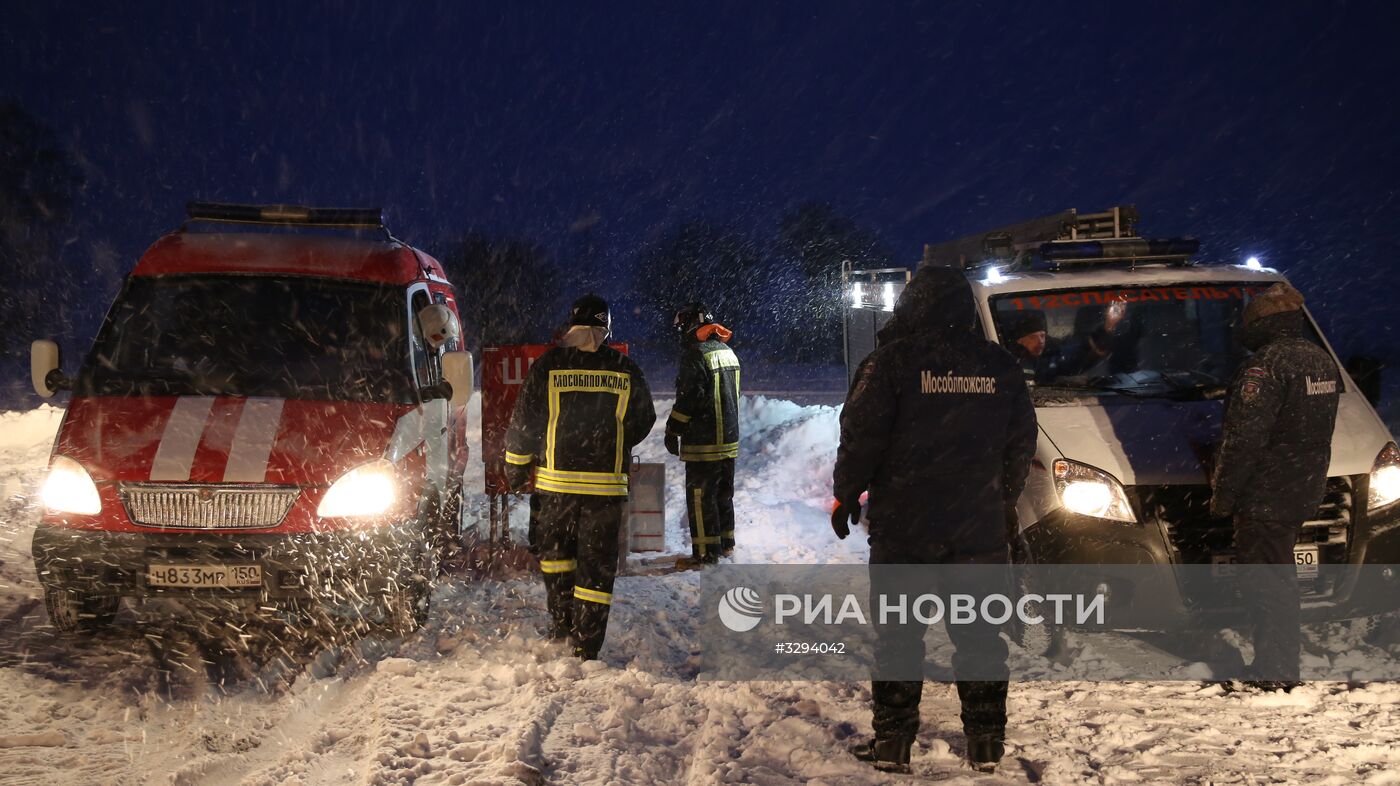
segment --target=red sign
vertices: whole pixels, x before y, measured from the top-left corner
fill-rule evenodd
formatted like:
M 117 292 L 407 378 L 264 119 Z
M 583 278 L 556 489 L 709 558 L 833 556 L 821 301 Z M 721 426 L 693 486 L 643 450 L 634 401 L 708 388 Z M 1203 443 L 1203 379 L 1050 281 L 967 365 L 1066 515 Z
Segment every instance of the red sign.
M 1052 309 L 1110 304 L 1120 302 L 1130 303 L 1154 301 L 1221 300 L 1251 297 L 1262 293 L 1267 286 L 1222 285 L 1161 287 L 1139 287 L 1116 289 L 1038 293 L 1033 295 L 1008 298 L 1017 310 L 1034 309 Z
M 505 439 L 518 395 L 533 362 L 554 346 L 547 344 L 527 344 L 483 348 L 480 372 L 480 387 L 482 395 L 482 459 L 485 464 L 485 492 L 492 495 L 505 494 L 508 490 L 505 474 Z M 626 355 L 629 348 L 625 343 L 609 345 Z

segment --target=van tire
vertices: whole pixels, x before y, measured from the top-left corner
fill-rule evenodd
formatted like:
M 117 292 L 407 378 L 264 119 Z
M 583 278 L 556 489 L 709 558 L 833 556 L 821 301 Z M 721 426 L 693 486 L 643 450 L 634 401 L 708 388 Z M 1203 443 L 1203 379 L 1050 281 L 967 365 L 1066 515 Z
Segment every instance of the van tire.
M 1021 621 L 1018 614 L 1013 614 L 1007 630 L 1012 640 L 1032 657 L 1055 659 L 1064 651 L 1066 642 L 1066 633 L 1062 626 L 1051 623 L 1048 619 L 1039 625 L 1029 625 Z M 1031 566 L 1035 563 L 1030 558 L 1023 558 L 1010 565 L 1014 596 L 1020 598 L 1035 591 L 1030 578 L 1030 571 L 1016 569 L 1019 565 Z M 1044 617 L 1038 603 L 1027 604 L 1027 610 L 1031 615 Z
M 435 576 L 441 574 L 447 564 L 462 550 L 461 531 L 461 518 L 463 507 L 463 489 L 461 483 L 453 483 L 447 492 L 433 507 L 433 514 L 430 518 L 429 537 L 436 554 Z
M 419 551 L 412 568 L 395 590 L 385 595 L 383 599 L 385 616 L 389 626 L 396 635 L 407 636 L 423 627 L 430 619 L 432 584 L 439 573 L 440 555 L 429 533 L 425 533 L 424 541 L 420 544 Z
M 65 633 L 94 632 L 111 626 L 120 607 L 120 597 L 87 595 L 73 590 L 46 587 L 44 591 L 45 608 L 51 624 L 55 630 Z
M 1028 625 L 1019 621 L 1018 617 L 1012 616 L 1011 631 L 1013 640 L 1032 657 L 1055 659 L 1064 648 L 1065 633 L 1062 628 L 1047 621 L 1039 625 Z M 1028 604 L 1027 609 L 1033 614 L 1039 614 L 1038 604 Z
M 1380 647 L 1390 647 L 1400 642 L 1400 617 L 1393 613 L 1364 618 L 1360 623 L 1363 638 L 1369 645 Z

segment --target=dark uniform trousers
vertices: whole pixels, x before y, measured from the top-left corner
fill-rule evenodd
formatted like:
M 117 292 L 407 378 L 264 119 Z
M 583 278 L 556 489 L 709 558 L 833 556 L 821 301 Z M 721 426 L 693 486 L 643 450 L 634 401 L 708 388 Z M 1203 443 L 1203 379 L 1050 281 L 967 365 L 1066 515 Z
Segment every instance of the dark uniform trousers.
M 735 469 L 735 458 L 710 461 L 686 461 L 686 499 L 693 557 L 699 561 L 714 562 L 725 552 L 732 550 L 735 545 L 735 518 L 733 500 Z
M 1008 647 L 1000 635 L 1001 626 L 979 620 L 970 624 L 952 624 L 946 614 L 943 625 L 955 649 L 952 664 L 955 676 L 973 677 L 956 681 L 961 707 L 961 718 L 966 736 L 1004 737 L 1009 671 L 1007 665 Z M 875 677 L 872 681 L 873 725 L 877 738 L 912 737 L 917 735 L 923 680 L 880 680 L 879 676 L 922 674 L 926 652 L 924 638 L 928 627 L 910 617 L 907 624 L 881 625 L 876 617 Z M 871 586 L 870 609 L 879 609 L 878 596 L 938 594 L 945 597 L 955 593 L 968 593 L 977 597 L 1009 591 L 1009 577 L 1006 571 L 975 569 L 940 582 L 938 570 L 890 570 L 888 566 L 914 563 L 995 565 L 1007 563 L 1006 553 L 970 555 L 943 554 L 934 559 L 916 559 L 916 551 L 872 537 L 870 558 Z
M 1254 625 L 1253 640 L 1255 656 L 1250 675 L 1255 679 L 1277 681 L 1297 681 L 1300 673 L 1300 593 L 1293 551 L 1302 522 L 1265 520 L 1236 515 L 1234 524 L 1236 555 L 1239 564 L 1262 566 L 1248 569 L 1247 578 L 1241 585 L 1243 605 Z
M 532 518 L 536 552 L 539 557 L 547 594 L 547 604 L 556 631 L 570 631 L 579 654 L 595 659 L 604 642 L 619 557 L 619 533 L 624 513 L 625 497 L 536 492 L 532 501 L 538 500 L 538 511 L 532 503 Z

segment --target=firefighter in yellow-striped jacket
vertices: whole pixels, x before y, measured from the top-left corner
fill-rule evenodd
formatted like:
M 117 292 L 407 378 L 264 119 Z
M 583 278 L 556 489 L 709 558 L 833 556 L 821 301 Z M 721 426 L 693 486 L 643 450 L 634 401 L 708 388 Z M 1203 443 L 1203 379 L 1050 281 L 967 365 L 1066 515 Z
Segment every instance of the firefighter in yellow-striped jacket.
M 535 541 L 531 545 L 540 559 L 551 620 L 549 635 L 555 640 L 571 639 L 575 656 L 596 660 L 604 640 L 619 556 L 619 533 L 627 497 L 631 449 L 648 434 L 656 419 L 651 395 L 642 371 L 631 359 L 605 344 L 612 328 L 608 306 L 604 300 L 590 294 L 576 301 L 571 311 L 569 328 L 558 343 L 532 365 L 518 398 L 506 439 L 507 475 L 513 491 L 527 487 L 532 467 L 535 472 Z
M 676 384 L 676 402 L 666 426 L 665 440 L 668 451 L 679 456 L 686 466 L 686 507 L 691 536 L 693 560 L 709 564 L 732 553 L 735 545 L 735 518 L 733 502 L 734 476 L 740 441 L 738 410 L 740 390 L 740 364 L 734 352 L 727 345 L 733 333 L 715 321 L 713 314 L 701 303 L 689 303 L 676 312 L 673 323 L 683 345 Z

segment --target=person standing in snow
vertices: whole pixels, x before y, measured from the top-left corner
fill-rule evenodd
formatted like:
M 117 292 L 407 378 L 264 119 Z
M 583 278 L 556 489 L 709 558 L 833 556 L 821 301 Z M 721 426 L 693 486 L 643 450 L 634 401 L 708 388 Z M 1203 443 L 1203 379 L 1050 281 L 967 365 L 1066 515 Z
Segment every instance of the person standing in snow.
M 656 418 L 651 395 L 642 371 L 633 360 L 605 344 L 612 330 L 608 303 L 591 294 L 578 299 L 571 309 L 568 332 L 532 365 L 519 396 L 506 437 L 507 478 L 512 491 L 526 488 L 533 467 L 538 508 L 534 518 L 537 550 L 546 587 L 551 639 L 571 639 L 575 656 L 596 660 L 604 640 L 618 562 L 619 538 L 627 498 L 631 451 L 650 431 Z
M 880 346 L 860 364 L 841 415 L 840 442 L 834 476 L 833 530 L 843 540 L 861 516 L 861 495 L 868 490 L 872 609 L 878 594 L 908 593 L 910 597 L 940 589 L 930 570 L 916 573 L 932 586 L 890 585 L 891 566 L 914 564 L 1005 565 L 1009 549 L 1008 515 L 1022 491 L 1037 442 L 1035 413 L 1020 365 L 1007 351 L 977 334 L 974 295 L 962 271 L 928 266 L 918 271 L 897 301 L 893 318 L 880 333 Z M 922 674 L 924 625 L 879 625 L 872 686 L 874 741 L 852 749 L 855 755 L 882 770 L 907 772 L 918 725 L 922 681 L 881 679 L 881 675 Z M 969 759 L 980 769 L 994 768 L 1004 752 L 1008 651 L 996 625 L 982 622 L 946 626 L 956 650 L 952 663 L 956 675 L 975 674 L 957 681 Z M 977 576 L 994 576 L 993 586 L 958 586 L 955 591 L 1006 592 L 1004 570 L 990 570 Z
M 713 314 L 702 303 L 690 303 L 678 309 L 672 322 L 682 344 L 676 383 L 676 403 L 666 424 L 665 445 L 670 454 L 679 456 L 686 466 L 686 508 L 692 543 L 692 558 L 696 563 L 711 564 L 732 553 L 735 545 L 735 517 L 733 503 L 734 475 L 740 440 L 738 409 L 740 390 L 740 362 L 727 344 L 733 333 L 715 321 Z
M 1278 283 L 1253 298 L 1244 311 L 1240 342 L 1254 353 L 1237 372 L 1228 394 L 1222 437 L 1213 465 L 1211 511 L 1216 517 L 1233 517 L 1236 557 L 1240 563 L 1278 566 L 1250 571 L 1244 601 L 1255 626 L 1251 686 L 1267 690 L 1290 690 L 1299 681 L 1300 599 L 1293 551 L 1303 522 L 1314 515 L 1324 498 L 1340 389 L 1340 374 L 1330 355 L 1309 337 L 1302 294 L 1286 283 Z

